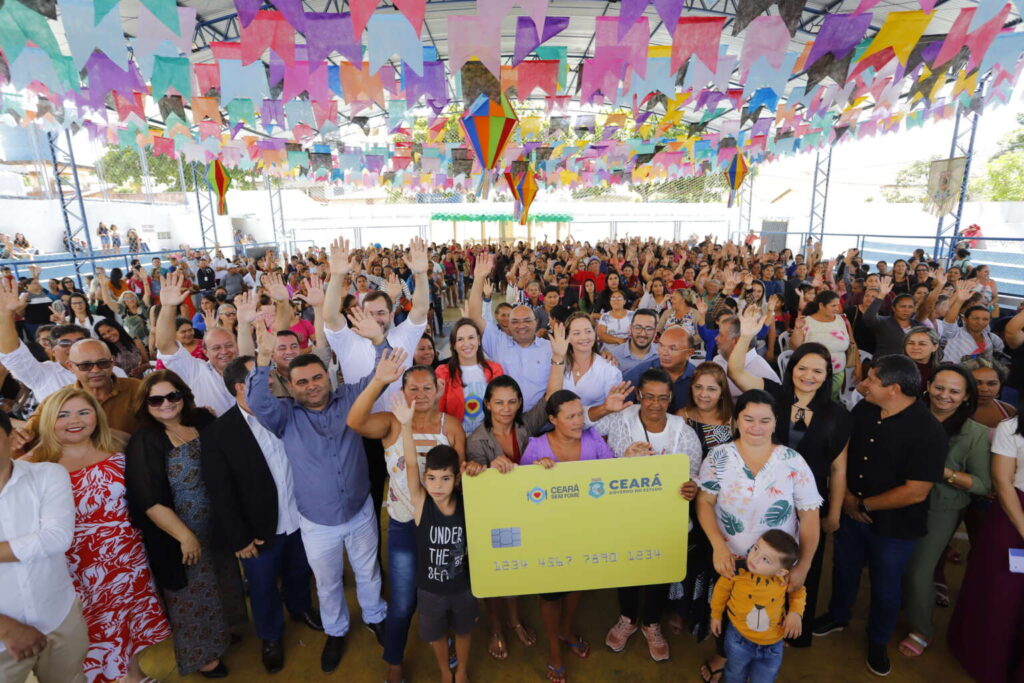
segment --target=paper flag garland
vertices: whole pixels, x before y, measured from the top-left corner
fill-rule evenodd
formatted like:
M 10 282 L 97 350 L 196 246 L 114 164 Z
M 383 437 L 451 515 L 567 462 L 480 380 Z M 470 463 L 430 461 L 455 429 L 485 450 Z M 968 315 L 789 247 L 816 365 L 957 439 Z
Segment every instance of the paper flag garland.
M 226 193 L 230 184 L 230 179 L 221 161 L 216 160 L 209 164 L 207 178 L 210 188 L 214 191 L 217 196 L 217 215 L 228 215 L 226 199 Z
M 482 196 L 489 186 L 490 172 L 495 168 L 518 123 L 518 118 L 506 96 L 502 94 L 499 102 L 495 102 L 486 95 L 481 94 L 476 100 L 460 117 L 460 124 L 483 170 L 478 191 Z

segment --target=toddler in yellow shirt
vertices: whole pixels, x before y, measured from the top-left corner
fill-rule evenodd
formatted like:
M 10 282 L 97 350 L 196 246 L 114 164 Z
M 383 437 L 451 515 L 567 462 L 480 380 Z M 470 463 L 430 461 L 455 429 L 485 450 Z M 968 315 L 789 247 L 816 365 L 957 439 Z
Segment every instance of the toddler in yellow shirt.
M 802 587 L 788 595 L 786 576 L 797 561 L 799 554 L 798 544 L 790 534 L 774 528 L 763 534 L 748 551 L 745 568 L 740 567 L 733 578 L 719 576 L 711 598 L 711 632 L 719 637 L 723 630 L 723 612 L 727 612 L 730 626 L 725 629 L 724 645 L 727 661 L 723 679 L 724 683 L 770 683 L 775 680 L 782 663 L 783 638 L 794 638 L 800 636 L 807 591 Z

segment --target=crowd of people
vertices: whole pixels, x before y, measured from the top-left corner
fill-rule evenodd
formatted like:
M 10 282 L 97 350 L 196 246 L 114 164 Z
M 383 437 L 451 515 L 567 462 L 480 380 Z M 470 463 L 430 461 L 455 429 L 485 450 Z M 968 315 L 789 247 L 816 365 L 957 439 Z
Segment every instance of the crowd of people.
M 686 543 L 687 575 L 676 584 L 619 586 L 617 614 L 608 614 L 604 646 L 620 653 L 638 630 L 655 662 L 672 657 L 663 629 L 713 641 L 699 675 L 708 683 L 775 680 L 785 650 L 847 628 L 864 567 L 871 581 L 865 663 L 879 677 L 891 671 L 890 642 L 908 660 L 944 643 L 973 678 L 988 683 L 1024 678 L 1024 579 L 1006 561 L 1024 541 L 1024 426 L 1017 421 L 1024 370 L 1024 306 L 1006 316 L 988 270 L 964 249 L 948 264 L 917 253 L 893 263 L 866 263 L 856 249 L 825 259 L 819 244 L 773 253 L 755 241 L 719 244 L 710 236 L 673 244 L 651 239 L 504 245 L 443 244 L 353 248 L 344 239 L 300 253 L 234 257 L 188 249 L 176 256 L 95 273 L 89 282 L 44 279 L 38 266 L 19 282 L 5 268 L 0 281 L 0 584 L 0 680 L 18 683 L 32 671 L 41 683 L 148 680 L 138 661 L 145 648 L 171 638 L 179 673 L 227 677 L 226 651 L 251 618 L 268 673 L 285 668 L 284 628 L 322 630 L 321 669 L 338 670 L 352 622 L 342 585 L 348 561 L 362 621 L 381 645 L 385 681 L 402 682 L 413 614 L 446 682 L 467 683 L 473 632 L 485 628 L 487 653 L 497 662 L 511 657 L 510 639 L 546 649 L 546 678 L 555 683 L 583 677 L 591 646 L 574 619 L 585 592 L 541 594 L 538 630 L 522 619 L 523 595 L 477 600 L 472 591 L 460 480 L 483 472 L 606 458 L 687 454 L 691 478 L 678 490 L 694 521 Z M 948 589 L 945 566 L 966 562 L 960 593 Z M 935 606 L 953 608 L 948 635 L 935 632 Z M 962 523 L 971 543 L 965 558 L 950 543 Z M 824 572 L 831 572 L 831 595 L 820 595 Z M 455 306 L 463 314 L 447 324 L 443 313 Z M 910 630 L 895 633 L 902 610 Z

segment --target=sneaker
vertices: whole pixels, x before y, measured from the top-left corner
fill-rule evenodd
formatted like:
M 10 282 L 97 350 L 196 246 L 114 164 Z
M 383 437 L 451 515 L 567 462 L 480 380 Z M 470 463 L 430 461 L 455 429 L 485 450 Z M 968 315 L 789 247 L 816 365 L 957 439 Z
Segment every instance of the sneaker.
M 668 660 L 670 656 L 670 649 L 668 644 L 661 633 L 660 624 L 655 623 L 649 626 L 642 627 L 642 633 L 648 644 L 649 652 L 651 657 L 655 662 L 659 662 Z
M 634 624 L 626 617 L 620 615 L 618 622 L 610 629 L 606 637 L 606 646 L 614 652 L 621 652 L 625 647 L 630 637 L 637 631 L 638 627 Z
M 890 674 L 892 669 L 891 665 L 887 652 L 887 648 L 886 644 L 869 643 L 867 659 L 867 665 L 870 671 L 877 676 L 886 676 Z
M 812 631 L 813 636 L 825 636 L 831 633 L 844 630 L 847 624 L 836 620 L 828 612 L 815 619 Z

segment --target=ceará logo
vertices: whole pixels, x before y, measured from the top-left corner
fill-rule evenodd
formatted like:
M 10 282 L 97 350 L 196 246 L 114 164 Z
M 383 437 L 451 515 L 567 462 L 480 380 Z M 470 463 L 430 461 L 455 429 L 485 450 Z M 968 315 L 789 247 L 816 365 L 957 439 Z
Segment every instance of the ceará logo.
M 527 492 L 527 497 L 529 501 L 536 503 L 540 503 L 547 499 L 547 491 L 540 487 L 534 487 Z

